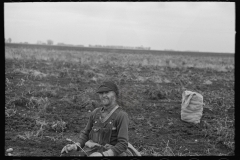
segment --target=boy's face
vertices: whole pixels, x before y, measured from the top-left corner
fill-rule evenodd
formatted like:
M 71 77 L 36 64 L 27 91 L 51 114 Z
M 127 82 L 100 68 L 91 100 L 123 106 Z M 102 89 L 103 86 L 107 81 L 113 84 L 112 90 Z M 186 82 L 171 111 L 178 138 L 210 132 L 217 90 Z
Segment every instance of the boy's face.
M 116 96 L 114 91 L 105 91 L 107 92 L 103 92 L 99 93 L 99 97 L 103 105 L 107 107 L 111 105 L 112 103 L 113 105 L 116 100 Z

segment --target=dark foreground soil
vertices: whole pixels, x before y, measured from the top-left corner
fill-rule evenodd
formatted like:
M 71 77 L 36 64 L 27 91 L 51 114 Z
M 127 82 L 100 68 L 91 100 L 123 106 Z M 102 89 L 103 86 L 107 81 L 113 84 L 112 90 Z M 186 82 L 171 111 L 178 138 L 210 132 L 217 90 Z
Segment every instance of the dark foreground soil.
M 228 155 L 234 155 L 234 72 L 219 72 L 209 69 L 157 67 L 129 67 L 127 68 L 108 65 L 90 66 L 70 63 L 26 60 L 12 60 L 6 59 L 5 64 L 5 77 L 6 81 L 5 94 L 5 133 L 5 151 L 9 148 L 13 148 L 12 154 L 15 156 L 60 156 L 61 149 L 67 144 L 66 138 L 70 138 L 77 142 L 79 132 L 85 127 L 88 117 L 90 111 L 99 106 L 98 98 L 94 91 L 101 82 L 105 79 L 110 79 L 116 82 L 119 86 L 121 94 L 119 103 L 128 114 L 130 119 L 129 132 L 129 137 L 130 143 L 134 146 L 144 155 L 166 156 L 167 155 L 173 156 Z M 190 90 L 203 94 L 205 105 L 202 118 L 199 124 L 188 123 L 181 120 L 181 98 L 182 90 L 181 85 Z M 152 77 L 155 75 L 161 75 L 166 79 L 159 83 L 155 83 L 149 79 L 139 80 L 139 77 Z M 203 84 L 207 80 L 211 80 L 212 84 Z M 79 153 L 75 153 L 68 154 L 73 156 Z M 56 128 L 52 127 L 59 122 Z M 38 122 L 46 122 L 45 125 Z M 38 71 L 43 74 L 37 73 L 33 71 Z

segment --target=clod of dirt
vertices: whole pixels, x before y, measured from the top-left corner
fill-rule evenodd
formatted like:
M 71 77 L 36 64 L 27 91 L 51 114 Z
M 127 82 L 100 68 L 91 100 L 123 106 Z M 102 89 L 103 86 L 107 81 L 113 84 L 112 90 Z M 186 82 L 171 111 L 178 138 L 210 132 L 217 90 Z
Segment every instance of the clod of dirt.
M 212 81 L 208 80 L 207 80 L 202 84 L 211 85 L 212 83 Z
M 13 154 L 9 153 L 8 152 L 8 156 L 13 156 Z
M 156 90 L 152 89 L 154 90 L 147 89 L 144 93 L 148 96 L 148 99 L 153 100 L 166 99 L 166 94 L 161 92 L 161 91 Z
M 14 149 L 10 148 L 5 151 L 7 152 L 12 152 L 13 150 Z

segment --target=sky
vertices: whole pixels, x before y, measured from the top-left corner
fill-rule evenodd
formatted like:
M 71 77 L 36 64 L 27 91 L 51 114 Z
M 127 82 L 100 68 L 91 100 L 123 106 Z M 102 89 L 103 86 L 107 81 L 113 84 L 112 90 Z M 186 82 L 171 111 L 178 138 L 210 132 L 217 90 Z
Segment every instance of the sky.
M 13 43 L 26 42 L 36 44 L 38 40 L 46 43 L 48 39 L 53 40 L 54 44 L 61 43 L 86 46 L 91 45 L 109 45 L 139 47 L 151 47 L 152 50 L 165 50 L 188 51 L 211 52 L 216 52 L 235 53 L 235 38 L 236 34 L 235 25 L 236 21 L 235 2 L 28 2 L 30 3 L 23 2 L 21 3 L 4 3 L 4 33 L 5 39 L 11 38 Z

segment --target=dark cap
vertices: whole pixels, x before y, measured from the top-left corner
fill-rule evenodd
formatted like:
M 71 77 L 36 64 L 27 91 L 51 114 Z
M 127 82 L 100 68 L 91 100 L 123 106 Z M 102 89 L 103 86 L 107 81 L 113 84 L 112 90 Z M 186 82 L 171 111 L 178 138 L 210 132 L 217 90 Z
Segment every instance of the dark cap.
M 118 93 L 118 88 L 116 84 L 112 82 L 108 81 L 107 82 L 103 82 L 99 87 L 97 91 L 97 93 L 99 93 L 109 91 L 114 91 L 116 94 L 117 96 L 119 92 Z

